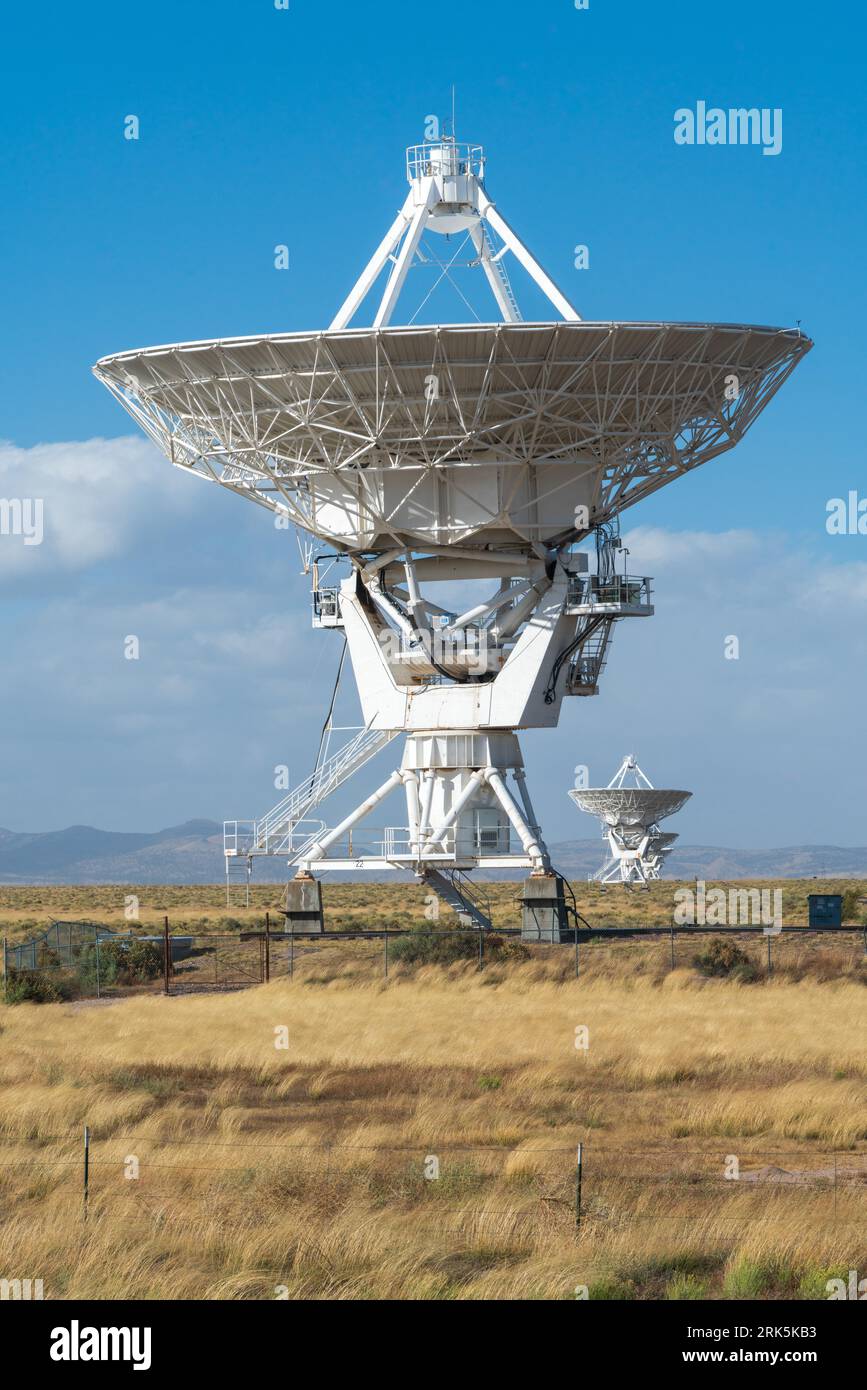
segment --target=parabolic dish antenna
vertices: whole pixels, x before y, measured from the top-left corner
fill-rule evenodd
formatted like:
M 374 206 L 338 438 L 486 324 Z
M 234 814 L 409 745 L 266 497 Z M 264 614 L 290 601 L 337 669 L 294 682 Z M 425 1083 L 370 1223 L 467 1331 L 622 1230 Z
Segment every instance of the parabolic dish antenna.
M 678 811 L 693 794 L 688 791 L 654 788 L 632 755 L 627 755 L 607 788 L 572 788 L 568 793 L 579 809 L 600 819 L 610 852 L 610 858 L 593 877 L 602 882 L 644 883 L 659 876 L 664 856 L 669 852 L 678 837 L 676 833 L 658 831 L 658 823 Z
M 266 507 L 318 538 L 330 553 L 313 563 L 314 625 L 344 630 L 363 709 L 363 728 L 332 756 L 326 744 L 314 772 L 259 821 L 226 823 L 227 869 L 263 854 L 282 854 L 304 874 L 320 869 L 408 868 L 479 926 L 486 920 L 457 876 L 472 868 L 526 868 L 536 880 L 556 879 L 525 783 L 516 729 L 556 725 L 564 697 L 595 695 L 617 620 L 652 615 L 650 578 L 617 572 L 619 512 L 737 444 L 812 344 L 799 330 L 734 324 L 584 322 L 487 194 L 482 147 L 443 137 L 407 150 L 405 202 L 327 330 L 227 338 L 146 348 L 103 357 L 93 370 L 175 465 Z M 391 320 L 411 270 L 435 266 L 446 279 L 462 246 L 490 289 L 499 322 L 395 326 Z M 331 829 L 309 813 L 401 731 L 407 735 L 402 763 L 380 787 Z M 508 257 L 547 296 L 558 321 L 524 322 L 506 267 Z M 364 841 L 359 825 L 398 787 L 406 799 L 399 821 Z M 438 581 L 489 582 L 492 590 L 452 609 Z M 380 295 L 370 328 L 350 326 L 374 289 Z M 439 234 L 465 238 L 443 261 L 430 245 Z M 348 567 L 348 577 L 327 583 L 321 565 Z M 581 542 L 596 542 L 595 572 Z
M 659 822 L 679 810 L 691 796 L 691 792 L 674 790 L 625 788 L 621 790 L 605 789 L 572 790 L 569 794 L 581 810 L 596 816 L 610 826 L 629 827 L 641 827 Z

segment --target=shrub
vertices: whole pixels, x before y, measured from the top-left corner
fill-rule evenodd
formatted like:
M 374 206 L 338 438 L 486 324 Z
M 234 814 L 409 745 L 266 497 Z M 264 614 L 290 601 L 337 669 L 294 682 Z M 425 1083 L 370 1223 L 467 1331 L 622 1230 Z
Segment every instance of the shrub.
M 453 931 L 434 933 L 428 929 L 418 929 L 396 940 L 389 948 L 390 954 L 394 960 L 414 965 L 427 964 L 450 964 L 456 961 L 478 958 L 478 939 L 476 933 Z
M 100 938 L 97 961 L 96 943 L 89 943 L 82 947 L 78 955 L 77 970 L 82 990 L 95 991 L 98 977 L 100 988 L 118 984 L 122 986 L 145 983 L 159 977 L 163 970 L 163 952 L 158 944 L 147 940 Z
M 476 930 L 434 932 L 424 928 L 415 928 L 408 935 L 400 937 L 389 947 L 389 954 L 394 960 L 413 965 L 430 964 L 450 964 L 456 961 L 479 959 L 479 936 Z M 483 937 L 483 957 L 485 961 L 500 963 L 520 963 L 531 959 L 531 952 L 523 942 L 490 934 Z
M 751 982 L 759 978 L 760 973 L 748 954 L 731 939 L 714 938 L 708 946 L 694 957 L 694 964 L 700 973 L 709 977 L 718 977 L 739 979 L 743 982 Z
M 863 897 L 861 889 L 850 888 L 845 890 L 842 896 L 841 910 L 843 923 L 858 923 Z
M 118 975 L 118 965 L 117 944 L 101 938 L 98 945 L 94 942 L 87 943 L 78 950 L 76 967 L 80 988 L 87 993 L 96 992 L 97 986 L 104 987 L 115 983 Z
M 38 1003 L 50 1003 L 59 1002 L 68 997 L 68 991 L 64 989 L 63 985 L 42 972 L 35 970 L 18 970 L 10 967 L 6 984 L 6 1000 L 10 1005 L 27 1002 Z
M 163 973 L 163 951 L 157 943 L 141 940 L 131 940 L 126 948 L 122 968 L 130 983 L 147 982 L 157 978 Z
M 486 937 L 484 945 L 485 956 L 490 955 L 497 962 L 517 964 L 532 960 L 532 953 L 525 943 L 517 939 L 505 939 L 495 936 Z

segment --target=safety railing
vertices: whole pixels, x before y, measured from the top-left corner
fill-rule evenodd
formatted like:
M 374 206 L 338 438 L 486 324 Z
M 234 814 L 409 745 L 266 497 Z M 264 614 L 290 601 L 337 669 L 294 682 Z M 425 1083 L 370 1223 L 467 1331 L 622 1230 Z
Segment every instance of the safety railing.
M 567 611 L 576 613 L 599 614 L 609 613 L 617 616 L 634 615 L 643 615 L 652 611 L 651 577 L 615 576 L 602 581 L 597 575 L 570 575 L 567 593 Z
M 472 175 L 482 179 L 484 175 L 484 150 L 482 146 L 448 140 L 433 142 L 408 147 L 406 152 L 407 166 L 407 176 L 410 181 L 423 177 L 446 175 L 454 177 Z

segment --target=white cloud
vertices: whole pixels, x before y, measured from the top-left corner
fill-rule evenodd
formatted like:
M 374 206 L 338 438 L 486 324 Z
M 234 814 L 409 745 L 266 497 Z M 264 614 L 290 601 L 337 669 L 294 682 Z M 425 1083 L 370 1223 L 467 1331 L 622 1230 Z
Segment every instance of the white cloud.
M 149 528 L 161 513 L 190 514 L 196 506 L 195 490 L 148 440 L 135 436 L 110 440 L 95 438 L 87 441 L 40 444 L 24 449 L 9 443 L 0 443 L 0 499 L 41 499 L 44 532 L 41 544 L 28 546 L 21 535 L 0 535 L 0 576 L 41 580 L 48 574 L 80 571 L 98 562 L 120 555 L 128 545 L 134 544 L 145 522 Z
M 675 532 L 656 527 L 637 526 L 623 535 L 624 544 L 635 558 L 632 567 L 638 573 L 643 565 L 663 566 L 668 570 L 685 567 L 695 572 L 700 566 L 722 564 L 731 566 L 761 552 L 766 542 L 755 533 L 747 530 L 731 530 L 720 533 L 691 531 Z

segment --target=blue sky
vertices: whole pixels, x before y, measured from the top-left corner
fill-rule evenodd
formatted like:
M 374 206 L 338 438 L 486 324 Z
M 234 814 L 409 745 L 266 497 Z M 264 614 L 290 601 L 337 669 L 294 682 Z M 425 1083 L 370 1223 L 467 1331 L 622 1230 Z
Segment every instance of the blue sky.
M 863 715 L 867 537 L 825 534 L 826 500 L 867 487 L 857 417 L 864 391 L 865 112 L 862 14 L 852 6 L 610 2 L 464 5 L 247 3 L 151 4 L 144 7 L 45 5 L 7 17 L 0 67 L 3 306 L 0 496 L 45 496 L 46 543 L 24 550 L 18 538 L 0 537 L 3 756 L 0 760 L 0 826 L 41 830 L 79 821 L 122 829 L 154 828 L 196 816 L 253 816 L 271 804 L 273 764 L 306 773 L 337 645 L 311 631 L 293 541 L 255 508 L 173 473 L 89 372 L 98 356 L 135 345 L 325 326 L 404 196 L 403 147 L 421 139 L 427 114 L 447 115 L 455 82 L 459 136 L 486 144 L 489 191 L 586 318 L 800 323 L 817 345 L 739 448 L 624 516 L 636 569 L 656 574 L 658 618 L 620 628 L 599 699 L 569 702 L 559 732 L 526 738 L 529 771 L 550 839 L 594 833 L 564 798 L 567 770 L 582 762 L 604 781 L 632 748 L 653 778 L 695 788 L 678 828 L 691 843 L 863 843 Z M 756 147 L 677 147 L 673 111 L 697 103 L 783 109 L 783 152 L 769 158 Z M 526 315 L 545 315 L 541 301 L 514 275 Z M 123 661 L 123 635 L 141 636 L 142 660 Z M 742 636 L 739 663 L 721 659 L 726 634 Z M 463 317 L 446 295 L 424 317 Z M 428 286 L 417 270 L 406 294 L 410 310 Z M 590 246 L 590 270 L 572 267 L 577 243 Z M 124 117 L 139 116 L 141 139 L 123 139 Z M 289 246 L 289 270 L 274 270 L 274 245 Z M 485 316 L 486 289 L 465 288 Z

